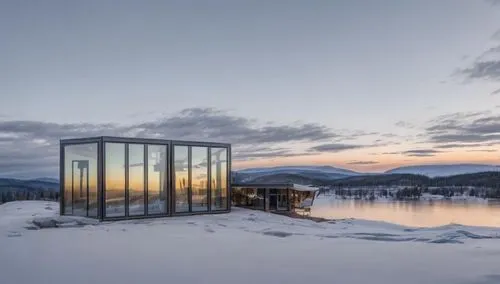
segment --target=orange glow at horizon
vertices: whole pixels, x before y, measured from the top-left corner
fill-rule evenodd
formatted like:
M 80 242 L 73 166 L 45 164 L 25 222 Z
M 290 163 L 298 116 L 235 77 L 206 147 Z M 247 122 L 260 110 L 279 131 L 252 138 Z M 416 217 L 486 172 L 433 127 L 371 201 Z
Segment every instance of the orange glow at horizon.
M 336 153 L 331 153 L 290 157 L 280 157 L 268 159 L 259 159 L 244 161 L 233 160 L 232 164 L 233 170 L 239 170 L 247 168 L 260 167 L 288 166 L 301 165 L 327 165 L 340 167 L 362 172 L 379 172 L 402 166 L 429 164 L 450 164 L 467 163 L 490 164 L 498 164 L 500 160 L 500 155 L 495 152 L 469 152 L 463 151 L 438 153 L 434 156 L 424 157 L 418 157 L 408 156 L 401 154 L 381 154 L 373 155 L 366 153 L 356 153 L 352 152 Z M 358 161 L 367 161 L 372 163 L 362 164 L 351 163 Z

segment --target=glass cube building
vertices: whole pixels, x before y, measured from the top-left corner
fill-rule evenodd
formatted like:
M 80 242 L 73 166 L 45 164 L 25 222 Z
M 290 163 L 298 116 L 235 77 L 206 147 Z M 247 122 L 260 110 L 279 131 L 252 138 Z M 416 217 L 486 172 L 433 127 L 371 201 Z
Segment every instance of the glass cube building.
M 68 139 L 60 141 L 60 214 L 96 218 L 102 220 L 111 220 L 216 213 L 226 213 L 230 211 L 231 144 L 219 143 L 112 137 L 95 137 L 91 138 Z

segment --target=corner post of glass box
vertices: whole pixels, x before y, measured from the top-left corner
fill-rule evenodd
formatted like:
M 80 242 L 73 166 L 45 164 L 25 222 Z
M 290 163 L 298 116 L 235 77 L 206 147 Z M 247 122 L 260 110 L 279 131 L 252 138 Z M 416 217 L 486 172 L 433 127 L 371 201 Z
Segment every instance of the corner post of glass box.
M 103 222 L 104 216 L 104 184 L 103 186 L 104 180 L 103 176 L 104 170 L 104 141 L 103 137 L 100 137 L 98 144 L 98 174 L 97 178 L 98 188 L 97 192 L 98 208 L 98 219 Z
M 64 215 L 64 204 L 65 200 L 64 195 L 65 184 L 64 175 L 64 165 L 65 167 L 64 158 L 64 147 L 63 142 L 64 141 L 60 140 L 60 149 L 59 170 L 59 212 L 60 216 Z

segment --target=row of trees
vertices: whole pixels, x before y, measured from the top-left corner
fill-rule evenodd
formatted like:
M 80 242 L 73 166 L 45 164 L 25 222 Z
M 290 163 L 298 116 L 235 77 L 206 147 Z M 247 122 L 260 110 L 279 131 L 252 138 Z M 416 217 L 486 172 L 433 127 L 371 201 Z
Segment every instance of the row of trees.
M 24 190 L 3 190 L 0 194 L 0 204 L 13 201 L 32 200 L 48 200 L 57 201 L 59 198 L 59 192 L 55 191 L 45 190 L 32 190 L 28 191 Z
M 333 193 L 345 199 L 358 199 L 373 200 L 379 197 L 390 198 L 398 200 L 419 200 L 423 193 L 428 193 L 434 195 L 439 195 L 448 198 L 455 196 L 468 196 L 493 199 L 500 199 L 500 188 L 486 188 L 480 187 L 476 188 L 458 187 L 443 187 L 433 188 L 418 186 L 408 187 L 393 189 L 378 189 L 348 188 L 333 188 L 321 190 L 325 193 L 328 192 Z
M 417 200 L 421 197 L 422 193 L 422 189 L 419 187 L 404 187 L 406 188 L 399 189 L 395 191 L 390 191 L 386 189 L 379 190 L 355 189 L 336 189 L 334 193 L 344 198 L 363 199 L 369 200 L 373 200 L 377 197 L 391 198 L 399 200 Z

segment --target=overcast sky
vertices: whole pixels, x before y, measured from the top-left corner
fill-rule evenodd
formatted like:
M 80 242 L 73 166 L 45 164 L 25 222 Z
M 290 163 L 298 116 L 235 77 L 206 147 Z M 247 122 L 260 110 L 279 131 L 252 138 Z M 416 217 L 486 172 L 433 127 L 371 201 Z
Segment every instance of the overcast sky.
M 258 166 L 310 164 L 333 165 L 361 171 L 380 171 L 401 165 L 468 162 L 498 164 L 500 140 L 500 0 L 383 0 L 307 1 L 285 0 L 246 1 L 127 1 L 32 1 L 0 0 L 0 176 L 32 177 L 37 176 L 57 176 L 58 139 L 63 138 L 102 135 L 157 137 L 217 141 L 234 143 L 234 169 Z

